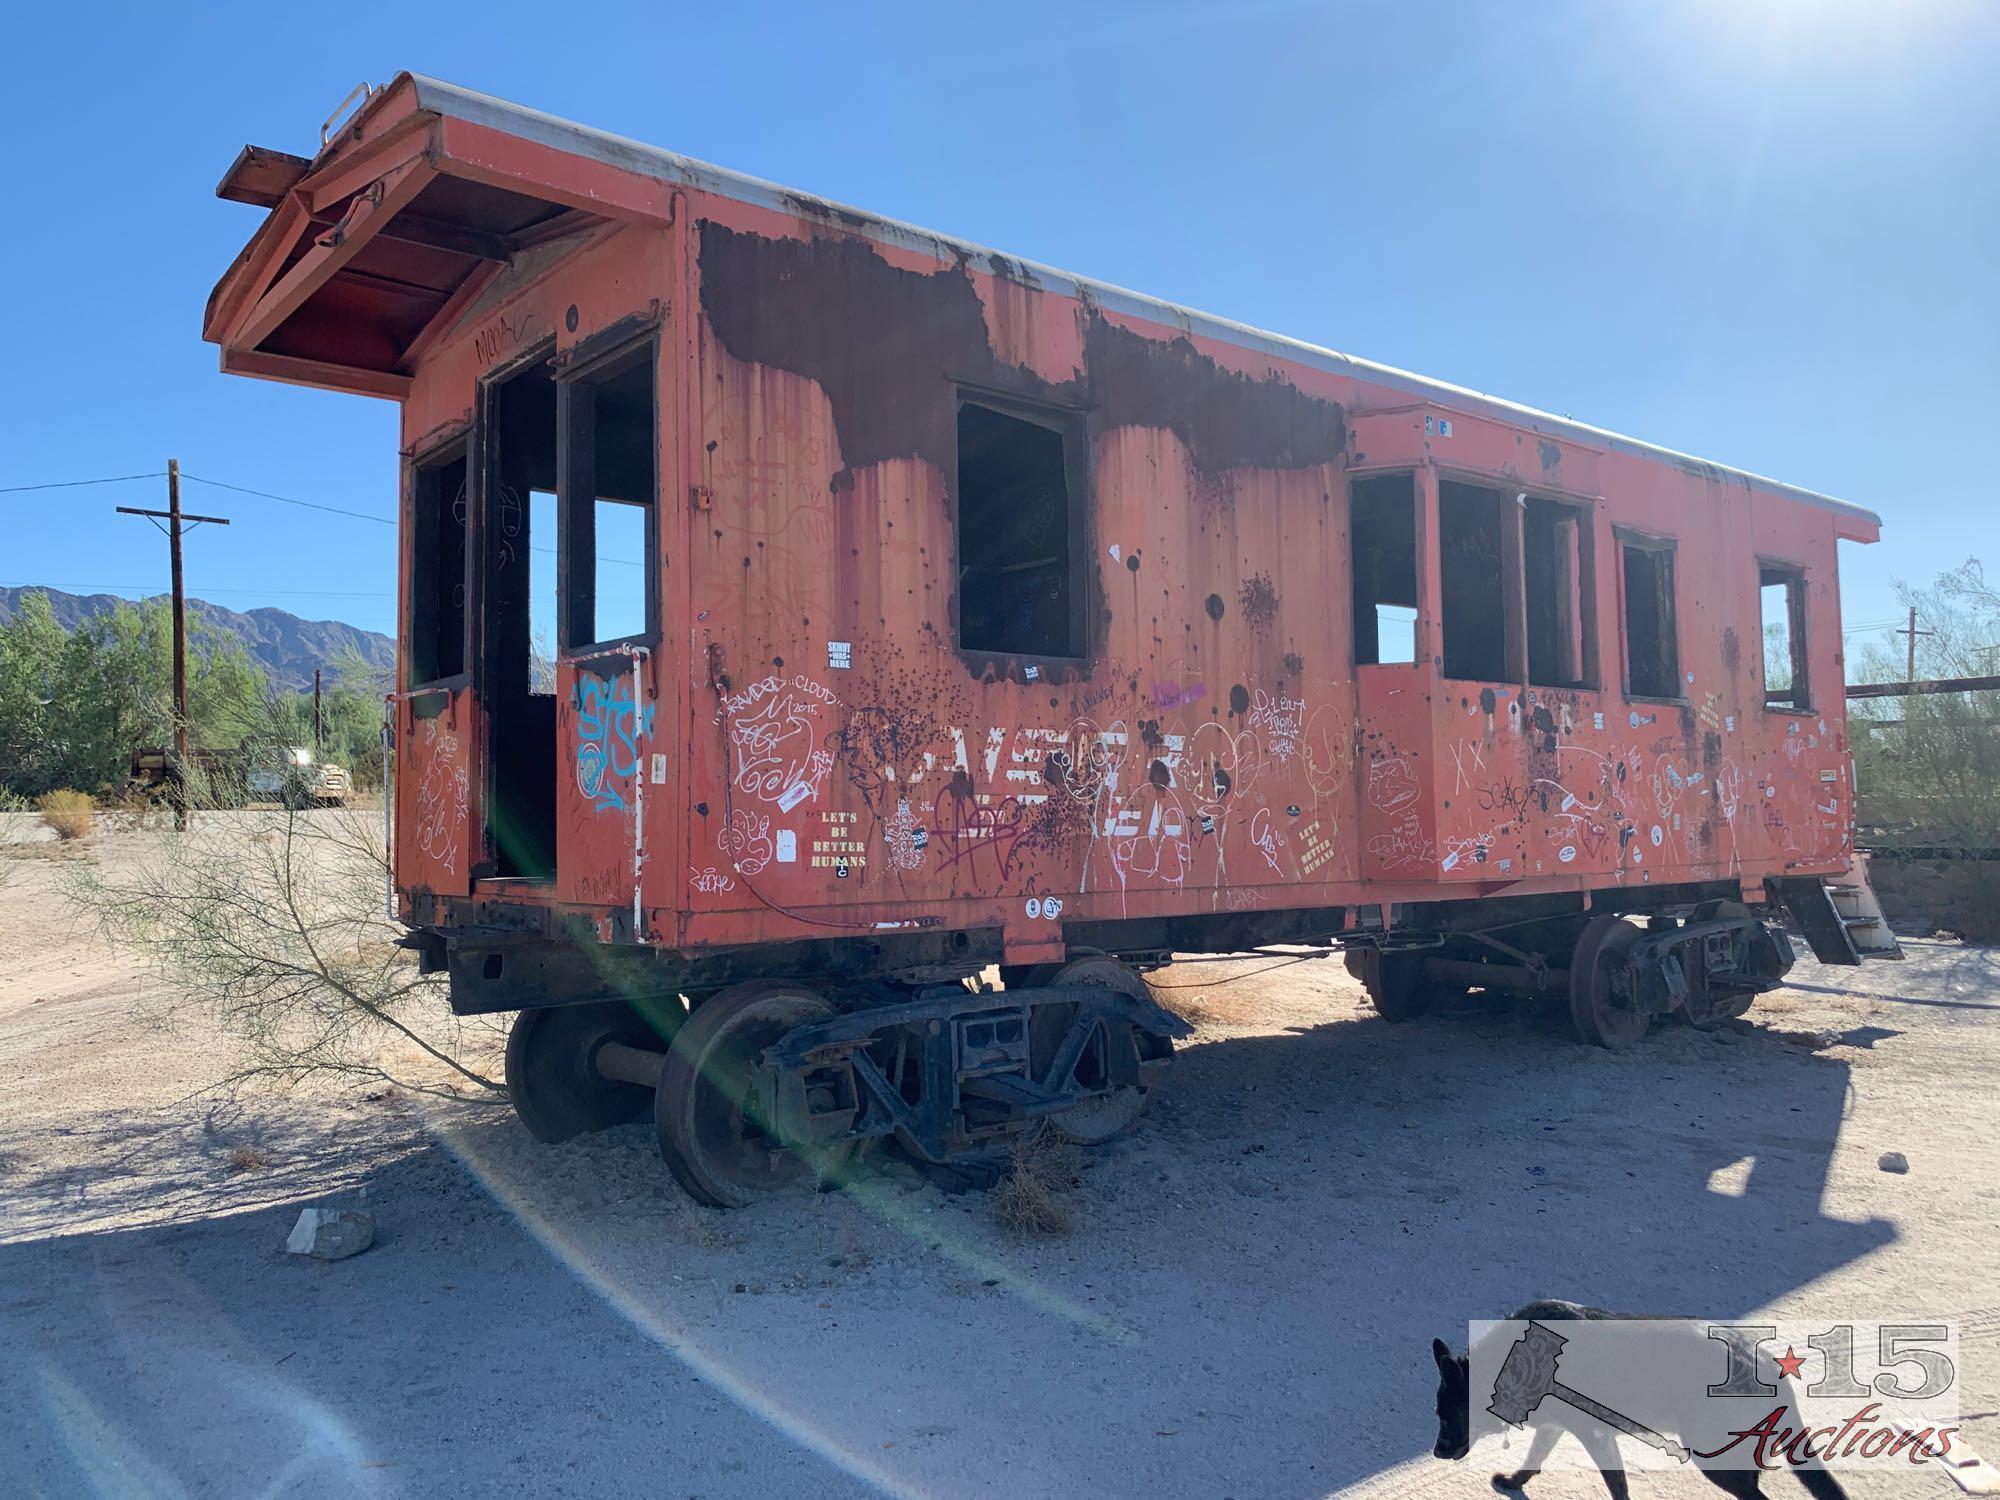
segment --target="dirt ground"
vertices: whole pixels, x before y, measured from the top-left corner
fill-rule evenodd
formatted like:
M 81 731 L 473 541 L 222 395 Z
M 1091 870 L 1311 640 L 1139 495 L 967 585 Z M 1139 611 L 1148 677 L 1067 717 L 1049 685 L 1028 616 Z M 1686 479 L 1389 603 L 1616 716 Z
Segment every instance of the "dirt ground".
M 1774 1312 L 1963 1319 L 1964 1409 L 1973 1446 L 2000 1455 L 2000 1072 L 2000 950 L 1915 940 L 1904 964 L 1829 971 L 1806 958 L 1742 1031 L 1663 1030 L 1618 1056 L 1574 1044 L 1553 1018 L 1475 1003 L 1401 1028 L 1377 1020 L 1338 962 L 1175 964 L 1156 977 L 1200 1029 L 1138 1133 L 1085 1156 L 1068 1235 L 1026 1239 L 998 1224 L 987 1194 L 951 1196 L 899 1175 L 728 1215 L 696 1207 L 671 1182 L 643 1125 L 553 1148 L 534 1144 L 503 1108 L 331 1085 L 213 1095 L 233 1053 L 223 1038 L 151 1026 L 152 981 L 78 927 L 58 896 L 59 854 L 0 849 L 0 1465 L 0 1495 L 888 1495 L 1304 1497 L 1337 1492 L 1486 1496 L 1488 1469 L 1433 1460 L 1431 1335 L 1462 1345 L 1468 1318 L 1504 1316 L 1537 1295 L 1694 1317 Z M 381 1229 L 372 1251 L 332 1265 L 288 1257 L 282 1246 L 301 1205 L 365 1206 Z M 1907 1479 L 1843 1475 L 1851 1494 L 1957 1493 L 1942 1473 Z M 116 867 L 154 835 L 103 832 L 79 855 Z M 1549 1471 L 1534 1494 L 1602 1495 L 1595 1475 Z M 1640 1476 L 1637 1493 L 1717 1494 L 1694 1478 Z M 1877 1169 L 1890 1149 L 1908 1155 L 1908 1176 Z

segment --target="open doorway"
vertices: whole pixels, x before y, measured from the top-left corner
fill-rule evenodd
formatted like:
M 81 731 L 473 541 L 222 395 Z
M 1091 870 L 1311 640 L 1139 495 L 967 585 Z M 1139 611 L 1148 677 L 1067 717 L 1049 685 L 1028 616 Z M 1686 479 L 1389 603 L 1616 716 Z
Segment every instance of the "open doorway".
M 477 685 L 484 712 L 490 777 L 487 836 L 496 877 L 548 880 L 555 874 L 556 764 L 557 719 L 553 675 L 555 521 L 557 397 L 551 358 L 546 354 L 487 384 L 484 391 L 483 588 L 479 636 L 482 652 Z

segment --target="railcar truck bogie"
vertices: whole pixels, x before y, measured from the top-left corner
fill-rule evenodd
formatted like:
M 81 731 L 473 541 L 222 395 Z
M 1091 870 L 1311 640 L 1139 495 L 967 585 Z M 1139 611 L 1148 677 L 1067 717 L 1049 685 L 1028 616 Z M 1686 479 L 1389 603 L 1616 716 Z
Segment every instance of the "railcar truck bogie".
M 517 1011 L 507 1072 L 524 1125 L 545 1140 L 652 1115 L 667 1162 L 693 1194 L 724 1205 L 843 1171 L 871 1140 L 938 1164 L 1000 1149 L 1043 1127 L 1098 1142 L 1131 1128 L 1186 1032 L 1145 978 L 1177 952 L 1343 951 L 1384 1017 L 1405 1021 L 1471 990 L 1564 1003 L 1583 1040 L 1625 1047 L 1666 1016 L 1715 1025 L 1782 980 L 1792 949 L 1771 918 L 1788 911 L 1822 960 L 1895 955 L 1857 859 L 1840 650 L 1837 543 L 1875 540 L 1878 518 L 1843 502 L 831 204 L 417 75 L 401 74 L 328 129 L 311 157 L 245 147 L 218 190 L 265 213 L 205 314 L 226 370 L 397 401 L 402 427 L 399 666 L 386 706 L 393 912 L 460 1012 Z

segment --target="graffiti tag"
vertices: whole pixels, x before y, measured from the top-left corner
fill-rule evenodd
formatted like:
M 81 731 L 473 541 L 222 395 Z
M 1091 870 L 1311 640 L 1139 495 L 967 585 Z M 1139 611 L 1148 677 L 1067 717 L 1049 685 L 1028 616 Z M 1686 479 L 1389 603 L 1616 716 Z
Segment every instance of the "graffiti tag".
M 574 691 L 578 735 L 576 773 L 579 789 L 597 812 L 623 809 L 628 803 L 616 783 L 636 777 L 640 763 L 639 736 L 651 732 L 654 711 L 651 705 L 641 710 L 634 701 L 631 681 L 622 675 L 608 681 L 587 674 L 580 677 Z

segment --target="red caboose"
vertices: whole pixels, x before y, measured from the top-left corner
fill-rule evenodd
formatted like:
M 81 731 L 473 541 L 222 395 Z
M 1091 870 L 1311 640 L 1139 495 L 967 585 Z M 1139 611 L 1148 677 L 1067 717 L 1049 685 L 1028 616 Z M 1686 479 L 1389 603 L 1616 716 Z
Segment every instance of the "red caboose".
M 1391 1020 L 1451 989 L 1565 993 L 1584 1038 L 1620 1046 L 1672 1011 L 1700 1024 L 1740 1012 L 1792 956 L 1759 913 L 1788 905 L 1823 959 L 1892 948 L 1854 863 L 1835 542 L 1875 540 L 1877 518 L 1841 502 L 872 217 L 415 75 L 365 96 L 312 159 L 246 148 L 219 190 L 270 212 L 211 299 L 205 327 L 227 370 L 395 399 L 403 410 L 400 676 L 390 704 L 398 913 L 463 1012 L 517 1010 L 508 1072 L 523 1121 L 549 1139 L 656 1111 L 665 1156 L 692 1191 L 731 1204 L 885 1133 L 932 1161 L 1009 1139 L 1045 1118 L 1089 1141 L 1127 1126 L 1167 1068 L 1178 1026 L 1140 977 L 1174 952 L 1339 946 Z

